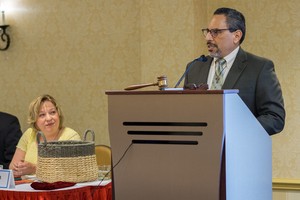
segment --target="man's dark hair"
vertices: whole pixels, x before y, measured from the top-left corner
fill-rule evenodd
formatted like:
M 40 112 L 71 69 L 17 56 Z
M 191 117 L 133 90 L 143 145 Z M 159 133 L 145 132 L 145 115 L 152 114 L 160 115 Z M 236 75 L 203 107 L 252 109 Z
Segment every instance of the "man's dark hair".
M 244 15 L 240 12 L 236 10 L 231 8 L 227 8 L 223 7 L 224 8 L 218 8 L 214 13 L 214 15 L 225 15 L 227 20 L 228 28 L 229 28 L 231 32 L 238 30 L 241 30 L 242 34 L 241 41 L 240 39 L 240 43 L 241 45 L 245 37 L 246 32 L 246 28 L 245 19 Z

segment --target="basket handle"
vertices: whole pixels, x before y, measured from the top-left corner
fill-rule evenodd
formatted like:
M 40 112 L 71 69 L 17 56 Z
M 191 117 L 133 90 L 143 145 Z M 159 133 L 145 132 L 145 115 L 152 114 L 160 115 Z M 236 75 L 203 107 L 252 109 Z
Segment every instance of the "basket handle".
M 84 133 L 84 141 L 86 141 L 87 134 L 90 132 L 92 135 L 92 139 L 94 140 L 92 140 L 94 143 L 95 139 L 95 135 L 93 130 L 88 129 L 88 131 L 87 129 Z
M 45 135 L 40 131 L 38 131 L 37 134 L 37 143 L 40 144 L 40 136 L 44 138 L 43 139 L 44 143 L 43 143 L 45 147 L 47 145 L 47 141 Z

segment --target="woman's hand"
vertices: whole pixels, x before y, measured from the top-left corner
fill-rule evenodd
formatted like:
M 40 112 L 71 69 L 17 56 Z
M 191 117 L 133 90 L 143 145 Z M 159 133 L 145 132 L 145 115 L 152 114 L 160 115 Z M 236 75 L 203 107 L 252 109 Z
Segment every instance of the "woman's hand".
M 35 174 L 36 170 L 36 165 L 33 164 L 29 162 L 23 161 L 19 161 L 21 162 L 13 163 L 13 172 L 15 177 L 20 177 L 24 175 Z
M 21 148 L 16 148 L 16 150 L 12 160 L 9 166 L 9 169 L 12 169 L 15 177 L 20 177 L 24 175 L 35 174 L 36 170 L 36 165 L 29 162 L 24 161 L 26 153 L 26 152 L 20 149 Z

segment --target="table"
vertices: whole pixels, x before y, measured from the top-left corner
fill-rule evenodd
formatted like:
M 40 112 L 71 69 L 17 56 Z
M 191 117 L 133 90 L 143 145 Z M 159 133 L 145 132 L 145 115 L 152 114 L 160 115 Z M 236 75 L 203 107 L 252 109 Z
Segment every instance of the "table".
M 54 190 L 35 190 L 30 187 L 30 183 L 23 184 L 17 185 L 15 189 L 0 189 L 0 199 L 3 200 L 78 200 L 108 200 L 112 200 L 112 185 L 110 180 L 108 181 L 103 181 L 100 186 L 99 181 L 83 183 L 78 183 L 74 186 L 66 188 Z

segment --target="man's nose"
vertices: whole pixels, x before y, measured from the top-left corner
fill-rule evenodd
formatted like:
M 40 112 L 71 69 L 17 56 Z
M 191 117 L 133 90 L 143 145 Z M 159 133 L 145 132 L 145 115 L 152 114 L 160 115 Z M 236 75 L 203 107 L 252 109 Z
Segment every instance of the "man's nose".
M 213 40 L 213 38 L 210 32 L 208 32 L 205 37 L 205 40 L 208 41 Z

